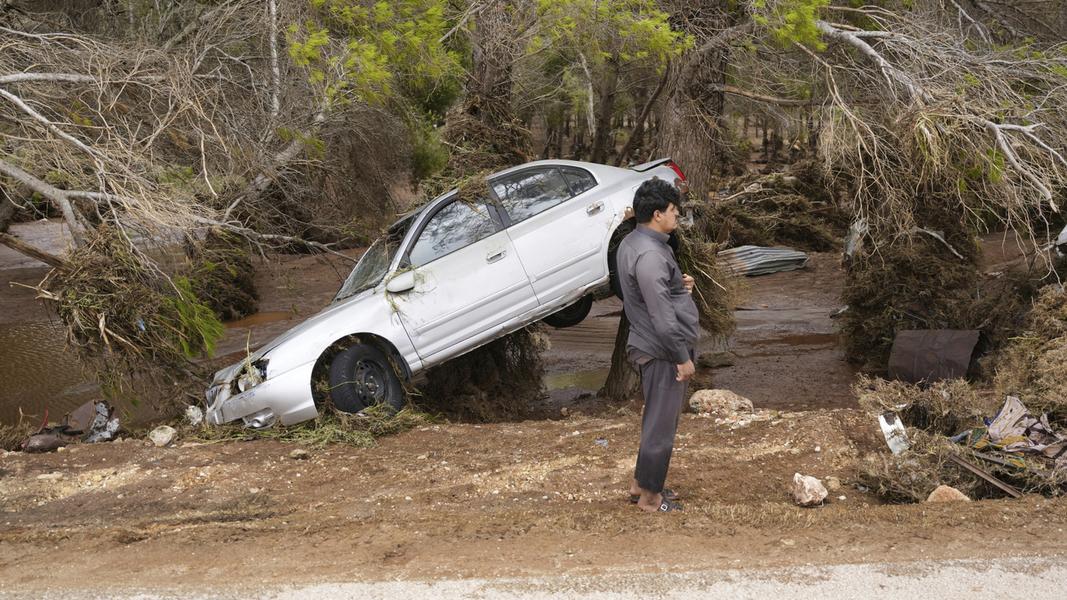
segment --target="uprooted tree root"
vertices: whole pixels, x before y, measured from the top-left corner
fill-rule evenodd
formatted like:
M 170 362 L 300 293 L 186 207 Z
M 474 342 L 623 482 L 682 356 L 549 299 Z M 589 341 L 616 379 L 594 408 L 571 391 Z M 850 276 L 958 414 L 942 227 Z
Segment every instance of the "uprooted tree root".
M 531 404 L 544 396 L 543 379 L 544 369 L 542 354 L 548 347 L 548 338 L 537 324 L 518 331 L 428 370 L 425 383 L 420 390 L 416 403 L 421 407 L 455 420 L 479 422 L 495 422 L 521 419 L 528 414 Z
M 322 447 L 332 444 L 340 444 L 362 447 L 373 446 L 377 438 L 402 432 L 417 427 L 434 423 L 436 418 L 410 406 L 397 411 L 385 405 L 375 405 L 355 414 L 345 413 L 329 408 L 322 411 L 318 419 L 287 426 L 278 425 L 265 429 L 252 430 L 239 425 L 203 426 L 192 431 L 189 436 L 202 441 L 236 441 L 266 439 L 318 447 Z
M 166 385 L 169 398 L 176 402 L 174 384 L 187 380 L 194 367 L 190 359 L 201 354 L 210 354 L 223 331 L 222 324 L 212 310 L 197 298 L 188 279 L 183 277 L 169 278 L 150 267 L 124 237 L 110 228 L 102 227 L 81 247 L 70 253 L 65 267 L 52 269 L 38 287 L 41 296 L 48 301 L 66 326 L 68 342 L 85 364 L 96 371 L 106 394 L 112 397 L 140 389 L 143 393 Z M 159 400 L 159 408 L 166 408 L 167 400 Z

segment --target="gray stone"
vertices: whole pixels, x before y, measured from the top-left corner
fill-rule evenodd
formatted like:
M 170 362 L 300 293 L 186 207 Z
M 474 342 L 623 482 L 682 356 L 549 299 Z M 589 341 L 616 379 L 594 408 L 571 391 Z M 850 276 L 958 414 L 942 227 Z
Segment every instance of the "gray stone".
M 296 460 L 307 460 L 310 456 L 309 452 L 304 449 L 298 448 L 293 450 L 289 454 L 289 458 Z
M 753 406 L 751 401 L 729 390 L 719 389 L 703 389 L 696 392 L 689 398 L 689 406 L 694 412 L 726 415 L 727 416 L 742 413 L 753 413 Z
M 737 356 L 733 352 L 725 351 L 719 352 L 707 352 L 700 355 L 697 360 L 698 366 L 709 369 L 720 368 L 735 365 Z
M 817 478 L 810 476 L 805 476 L 799 473 L 795 473 L 793 480 L 793 486 L 792 491 L 795 502 L 800 506 L 808 507 L 820 505 L 824 501 L 828 494 L 827 490 Z
M 147 435 L 150 442 L 157 447 L 164 447 L 170 445 L 177 437 L 177 431 L 172 427 L 165 425 L 156 428 Z

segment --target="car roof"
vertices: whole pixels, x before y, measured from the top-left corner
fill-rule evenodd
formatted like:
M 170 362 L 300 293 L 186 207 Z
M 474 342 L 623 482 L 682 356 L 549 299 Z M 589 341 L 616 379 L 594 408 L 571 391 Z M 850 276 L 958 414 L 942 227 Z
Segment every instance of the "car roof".
M 599 184 L 619 179 L 626 174 L 627 170 L 603 164 L 562 159 L 545 159 L 525 163 L 492 173 L 486 179 L 492 179 L 533 167 L 542 166 L 568 166 L 580 168 L 593 172 L 597 179 Z M 401 215 L 388 229 L 392 229 L 407 219 L 424 211 L 456 193 L 458 189 L 454 188 Z

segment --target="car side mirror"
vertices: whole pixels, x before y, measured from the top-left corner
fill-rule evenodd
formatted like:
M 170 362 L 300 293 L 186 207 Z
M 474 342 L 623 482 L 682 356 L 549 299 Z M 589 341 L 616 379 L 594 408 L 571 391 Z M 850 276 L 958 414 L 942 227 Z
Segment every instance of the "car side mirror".
M 395 272 L 387 282 L 386 287 L 386 292 L 397 294 L 407 292 L 414 288 L 416 282 L 414 270 L 406 270 L 399 272 Z

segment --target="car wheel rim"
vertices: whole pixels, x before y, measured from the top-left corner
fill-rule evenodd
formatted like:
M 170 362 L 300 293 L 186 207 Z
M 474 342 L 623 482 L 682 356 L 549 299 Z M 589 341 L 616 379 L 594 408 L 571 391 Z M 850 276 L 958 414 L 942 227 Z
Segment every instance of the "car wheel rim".
M 367 361 L 360 361 L 356 366 L 353 381 L 358 397 L 367 405 L 378 404 L 384 399 L 386 388 L 386 379 L 383 367 L 375 362 Z

